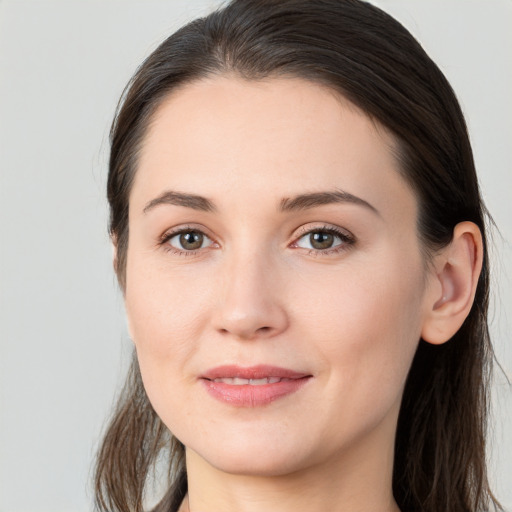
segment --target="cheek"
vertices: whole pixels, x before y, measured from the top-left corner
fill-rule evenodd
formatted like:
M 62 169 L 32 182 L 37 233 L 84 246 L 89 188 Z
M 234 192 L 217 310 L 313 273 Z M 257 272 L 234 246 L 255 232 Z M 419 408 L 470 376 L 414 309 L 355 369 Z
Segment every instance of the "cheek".
M 199 341 L 204 325 L 204 316 L 209 306 L 210 298 L 206 294 L 207 289 L 201 279 L 178 272 L 172 272 L 135 254 L 127 268 L 127 285 L 125 297 L 125 305 L 130 328 L 130 333 L 135 346 L 144 387 L 151 403 L 158 414 L 169 427 L 188 423 L 189 407 L 193 402 L 187 394 L 194 384 L 196 377 L 191 371 L 199 350 Z M 179 416 L 175 416 L 175 411 L 180 411 Z
M 204 316 L 211 301 L 208 290 L 209 288 L 201 277 L 184 269 L 178 272 L 157 264 L 153 261 L 146 261 L 139 254 L 134 256 L 127 266 L 127 282 L 125 302 L 131 337 L 135 344 L 141 365 L 141 371 L 143 366 L 164 367 L 170 364 L 177 366 L 181 364 L 192 356 L 196 347 L 192 340 L 197 339 L 204 324 Z
M 397 251 L 388 251 L 347 260 L 347 264 L 329 268 L 320 271 L 316 268 L 302 269 L 300 281 L 296 281 L 296 286 L 290 293 L 300 304 L 300 310 L 296 310 L 296 317 L 305 319 L 311 323 L 315 322 L 317 327 L 325 330 L 339 340 L 353 340 L 356 344 L 373 342 L 376 335 L 395 334 L 394 338 L 399 339 L 401 331 L 410 332 L 418 324 L 421 314 L 421 305 L 423 293 L 423 277 L 421 261 L 419 255 L 412 261 L 406 262 Z M 409 251 L 409 258 L 415 257 L 415 252 Z
M 327 385 L 335 397 L 338 390 L 348 390 L 349 394 L 339 399 L 345 403 L 350 402 L 350 408 L 356 415 L 367 416 L 369 410 L 375 410 L 375 419 L 399 400 L 420 336 L 422 319 L 421 310 L 423 279 L 421 263 L 406 269 L 400 258 L 389 258 L 373 261 L 371 265 L 356 265 L 339 273 L 333 272 L 331 279 L 326 280 L 321 293 L 318 286 L 312 286 L 308 292 L 312 299 L 297 316 L 304 318 L 303 329 L 308 332 L 308 338 L 317 340 L 319 364 L 326 367 Z

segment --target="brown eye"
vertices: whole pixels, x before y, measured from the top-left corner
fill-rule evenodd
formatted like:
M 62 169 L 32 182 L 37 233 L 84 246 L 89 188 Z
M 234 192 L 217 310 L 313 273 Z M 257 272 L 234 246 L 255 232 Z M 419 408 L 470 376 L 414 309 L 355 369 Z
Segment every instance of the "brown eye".
M 334 250 L 347 248 L 354 243 L 353 237 L 337 229 L 328 227 L 330 228 L 318 228 L 307 232 L 296 241 L 294 246 L 321 252 L 322 251 Z
M 184 231 L 177 233 L 173 236 L 169 238 L 168 243 L 173 247 L 179 250 L 186 251 L 192 251 L 200 249 L 206 246 L 211 245 L 212 241 L 205 235 L 199 231 L 189 230 L 191 231 Z
M 325 232 L 319 231 L 321 232 L 314 232 L 309 235 L 309 240 L 312 247 L 319 250 L 331 248 L 333 246 L 335 237 L 332 233 Z
M 189 250 L 193 250 L 198 249 L 202 246 L 203 240 L 203 234 L 196 232 L 189 232 L 180 234 L 179 239 L 180 244 L 184 249 Z

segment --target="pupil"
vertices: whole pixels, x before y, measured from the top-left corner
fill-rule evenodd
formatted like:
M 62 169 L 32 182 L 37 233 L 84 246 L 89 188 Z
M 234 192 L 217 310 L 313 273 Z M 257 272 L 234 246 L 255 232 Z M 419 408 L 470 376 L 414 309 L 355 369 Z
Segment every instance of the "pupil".
M 197 249 L 201 247 L 203 242 L 203 234 L 196 232 L 189 232 L 180 234 L 180 243 L 183 248 L 188 250 L 192 250 Z
M 317 249 L 325 249 L 330 248 L 333 244 L 334 238 L 332 234 L 324 232 L 318 232 L 310 234 L 310 241 L 312 246 Z

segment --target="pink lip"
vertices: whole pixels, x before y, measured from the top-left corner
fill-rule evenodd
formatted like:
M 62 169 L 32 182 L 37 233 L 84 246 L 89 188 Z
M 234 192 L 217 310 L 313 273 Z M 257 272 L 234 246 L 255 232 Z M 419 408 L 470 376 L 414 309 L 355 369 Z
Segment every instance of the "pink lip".
M 268 404 L 280 398 L 299 390 L 312 376 L 308 374 L 288 369 L 266 365 L 261 365 L 250 367 L 242 367 L 231 365 L 217 367 L 209 370 L 201 376 L 201 380 L 212 397 L 222 402 L 239 407 L 255 407 Z M 249 384 L 234 384 L 214 381 L 221 378 L 259 379 L 270 378 L 276 378 L 283 379 L 278 382 L 257 385 Z

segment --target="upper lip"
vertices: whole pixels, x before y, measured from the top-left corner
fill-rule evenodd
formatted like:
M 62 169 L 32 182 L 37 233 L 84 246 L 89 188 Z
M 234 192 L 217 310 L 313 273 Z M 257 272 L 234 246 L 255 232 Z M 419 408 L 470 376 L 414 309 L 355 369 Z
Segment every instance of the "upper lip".
M 209 369 L 201 375 L 201 378 L 211 380 L 223 378 L 261 379 L 270 377 L 274 377 L 290 379 L 298 379 L 310 376 L 310 374 L 280 367 L 268 365 L 259 365 L 248 367 L 242 367 L 235 365 L 224 365 Z

